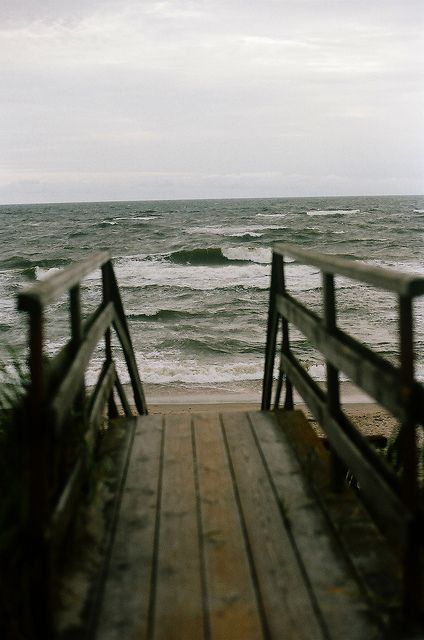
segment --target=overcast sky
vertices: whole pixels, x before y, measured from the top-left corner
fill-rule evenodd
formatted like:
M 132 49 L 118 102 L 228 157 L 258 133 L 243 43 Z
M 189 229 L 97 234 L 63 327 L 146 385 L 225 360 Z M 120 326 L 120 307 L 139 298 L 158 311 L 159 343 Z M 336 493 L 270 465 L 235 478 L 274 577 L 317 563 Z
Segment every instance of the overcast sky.
M 138 199 L 424 193 L 423 51 L 424 0 L 113 0 L 0 0 L 0 94 L 0 203 Z

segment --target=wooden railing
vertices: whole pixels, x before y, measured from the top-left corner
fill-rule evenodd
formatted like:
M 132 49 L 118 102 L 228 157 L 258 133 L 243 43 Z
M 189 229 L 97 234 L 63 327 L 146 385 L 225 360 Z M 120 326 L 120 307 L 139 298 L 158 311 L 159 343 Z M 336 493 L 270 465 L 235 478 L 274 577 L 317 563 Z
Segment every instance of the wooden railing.
M 147 409 L 128 326 L 109 252 L 101 250 L 83 261 L 76 263 L 25 289 L 18 296 L 18 309 L 29 314 L 29 351 L 30 385 L 26 408 L 26 420 L 28 452 L 27 457 L 28 514 L 27 530 L 33 563 L 30 569 L 32 586 L 31 603 L 35 618 L 34 624 L 40 637 L 48 637 L 52 606 L 52 587 L 56 560 L 80 495 L 89 462 L 98 439 L 99 427 L 103 420 L 105 409 L 110 417 L 118 416 L 118 412 L 113 393 L 115 387 L 126 417 L 132 415 L 131 406 L 117 372 L 112 352 L 112 329 L 116 333 L 127 365 L 136 409 L 139 414 L 147 414 Z M 46 310 L 64 294 L 69 296 L 70 322 L 70 338 L 59 352 L 49 358 L 46 354 Z M 81 282 L 87 275 L 101 269 L 102 296 L 100 304 L 88 318 L 83 320 L 81 308 Z M 104 340 L 104 362 L 94 388 L 89 394 L 85 386 L 85 375 L 94 351 Z
M 405 610 L 416 613 L 420 606 L 420 554 L 423 541 L 422 503 L 417 478 L 417 426 L 424 423 L 424 389 L 414 377 L 413 298 L 424 294 L 424 278 L 375 267 L 354 261 L 308 251 L 293 245 L 276 244 L 273 251 L 270 299 L 262 402 L 263 410 L 271 409 L 277 341 L 281 326 L 281 342 L 280 357 L 273 408 L 278 409 L 283 385 L 285 389 L 284 408 L 293 409 L 293 387 L 300 394 L 326 434 L 332 454 L 333 488 L 341 491 L 346 468 L 356 477 L 363 499 L 383 533 L 400 555 L 403 565 Z M 398 305 L 400 363 L 397 367 L 340 329 L 337 325 L 335 276 L 343 276 L 395 294 Z M 340 396 L 339 372 L 343 372 L 354 384 L 368 394 L 399 420 L 400 427 L 395 449 L 399 456 L 397 468 L 390 465 L 352 424 L 343 409 Z M 284 259 L 287 255 L 299 263 L 312 266 L 321 271 L 323 311 L 322 317 L 311 311 L 287 291 Z M 289 334 L 291 326 L 296 327 L 324 357 L 326 362 L 326 383 L 325 390 L 314 381 L 293 353 Z

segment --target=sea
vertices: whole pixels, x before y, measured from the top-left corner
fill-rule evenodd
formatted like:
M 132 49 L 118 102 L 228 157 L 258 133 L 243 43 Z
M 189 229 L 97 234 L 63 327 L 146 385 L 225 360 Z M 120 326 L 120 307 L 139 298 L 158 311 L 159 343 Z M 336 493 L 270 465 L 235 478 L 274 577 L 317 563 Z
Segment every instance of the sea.
M 342 197 L 110 202 L 16 205 L 0 205 L 0 340 L 3 361 L 9 355 L 26 359 L 26 317 L 16 309 L 16 295 L 21 288 L 44 278 L 71 263 L 84 259 L 97 249 L 110 249 L 130 329 L 140 373 L 148 401 L 259 401 L 263 372 L 272 244 L 279 242 L 295 243 L 304 248 L 398 270 L 424 275 L 424 196 L 395 196 L 391 197 Z M 397 302 L 394 296 L 343 278 L 336 278 L 338 325 L 394 363 L 398 362 Z M 317 313 L 322 313 L 322 292 L 319 272 L 289 259 L 286 269 L 289 290 Z M 68 306 L 65 296 L 47 313 L 46 350 L 53 355 L 69 338 Z M 324 379 L 324 362 L 299 332 L 291 331 L 292 348 L 311 375 L 319 381 Z M 424 372 L 424 308 L 421 300 L 415 303 L 416 371 L 422 380 Z M 100 281 L 97 272 L 83 282 L 83 312 L 87 318 L 100 299 Z M 103 346 L 92 357 L 86 383 L 93 384 L 103 356 Z M 124 361 L 115 337 L 114 352 L 122 381 L 129 382 Z

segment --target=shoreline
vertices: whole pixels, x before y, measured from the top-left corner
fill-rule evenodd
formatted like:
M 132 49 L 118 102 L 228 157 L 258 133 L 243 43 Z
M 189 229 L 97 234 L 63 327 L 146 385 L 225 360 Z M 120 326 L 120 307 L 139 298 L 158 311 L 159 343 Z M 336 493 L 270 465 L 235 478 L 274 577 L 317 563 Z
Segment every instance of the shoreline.
M 368 402 L 364 403 L 350 403 L 344 405 L 344 410 L 357 429 L 366 437 L 374 437 L 378 436 L 389 438 L 398 425 L 397 420 L 376 403 Z M 211 403 L 187 402 L 181 403 L 167 402 L 165 403 L 148 403 L 148 410 L 151 415 L 165 414 L 166 415 L 184 413 L 224 412 L 255 411 L 260 409 L 260 402 L 229 402 Z M 325 435 L 317 422 L 304 403 L 296 403 L 295 408 L 303 411 L 315 430 L 321 437 Z
M 162 414 L 193 413 L 217 411 L 221 412 L 230 411 L 254 411 L 260 409 L 261 399 L 261 384 L 256 381 L 252 383 L 241 383 L 237 385 L 198 385 L 194 387 L 170 386 L 143 384 L 149 413 L 153 415 Z M 397 427 L 397 420 L 371 398 L 352 384 L 348 382 L 342 382 L 340 386 L 341 390 L 341 401 L 343 409 L 357 429 L 365 436 L 382 436 L 388 438 Z M 295 391 L 294 396 L 294 407 L 303 411 L 319 435 L 324 435 L 317 422 L 308 409 L 302 398 Z M 129 385 L 125 385 L 131 405 L 133 404 L 131 390 Z
M 160 385 L 144 383 L 143 387 L 148 405 L 159 405 L 198 404 L 202 405 L 213 404 L 261 404 L 262 382 L 256 380 L 219 384 L 206 384 L 188 385 L 176 384 Z M 374 399 L 349 382 L 340 382 L 340 396 L 342 404 L 375 404 Z M 294 389 L 294 404 L 304 404 L 303 399 Z M 124 384 L 126 391 L 131 394 L 130 385 Z M 318 383 L 325 391 L 325 383 L 319 382 Z M 282 401 L 285 394 L 282 393 Z

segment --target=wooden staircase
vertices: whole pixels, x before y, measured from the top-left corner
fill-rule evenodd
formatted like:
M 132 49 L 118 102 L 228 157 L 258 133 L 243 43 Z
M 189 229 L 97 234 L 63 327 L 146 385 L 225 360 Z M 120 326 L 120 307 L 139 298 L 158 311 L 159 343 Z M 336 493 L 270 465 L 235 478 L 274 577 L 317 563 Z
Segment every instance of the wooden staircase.
M 224 413 L 208 413 L 137 417 L 134 438 L 104 589 L 97 614 L 96 640 L 183 640 L 210 639 L 255 640 L 264 639 L 323 640 L 347 638 L 351 640 L 413 637 L 401 629 L 402 607 L 401 568 L 353 491 L 346 486 L 340 494 L 332 492 L 329 455 L 300 411 Z

